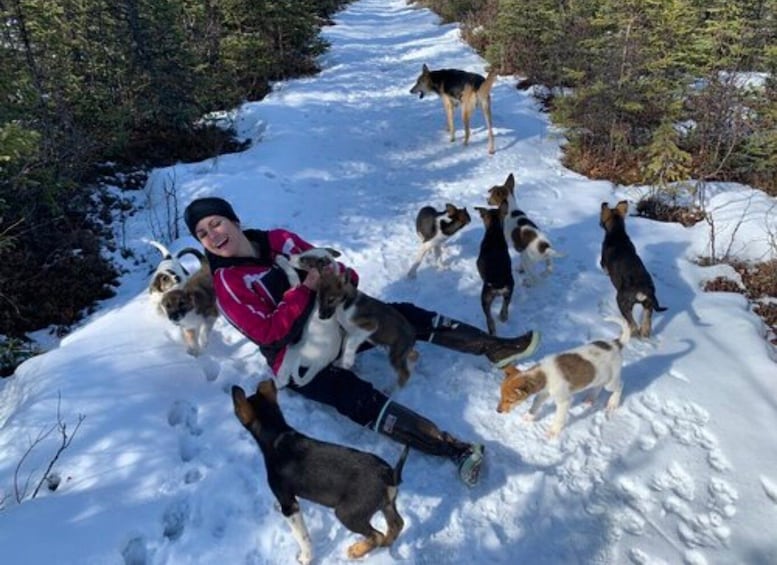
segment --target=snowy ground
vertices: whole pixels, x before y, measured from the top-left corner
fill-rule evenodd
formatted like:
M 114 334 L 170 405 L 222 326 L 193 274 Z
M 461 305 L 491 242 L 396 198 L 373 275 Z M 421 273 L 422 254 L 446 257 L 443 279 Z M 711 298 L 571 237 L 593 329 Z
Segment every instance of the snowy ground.
M 670 310 L 655 317 L 653 339 L 632 341 L 625 352 L 623 406 L 608 420 L 599 406 L 576 405 L 559 440 L 545 439 L 551 406 L 534 425 L 521 421 L 522 406 L 509 415 L 496 414 L 500 376 L 484 360 L 421 343 L 421 359 L 409 383 L 393 397 L 430 417 L 453 434 L 486 444 L 487 461 L 480 484 L 469 490 L 458 481 L 452 463 L 411 452 L 397 503 L 407 525 L 392 549 L 372 553 L 371 563 L 776 563 L 777 552 L 777 370 L 761 323 L 741 295 L 701 292 L 701 283 L 731 269 L 698 267 L 694 259 L 709 252 L 709 225 L 685 227 L 630 217 L 626 227 L 655 280 L 659 299 Z M 138 203 L 159 202 L 164 185 L 174 180 L 182 206 L 196 196 L 219 195 L 231 199 L 245 226 L 291 228 L 313 243 L 336 247 L 361 275 L 361 289 L 389 301 L 408 300 L 483 327 L 475 260 L 483 230 L 473 206 L 484 206 L 488 188 L 515 173 L 519 203 L 566 255 L 538 286 L 518 290 L 509 322 L 497 326 L 500 335 L 542 330 L 541 356 L 619 332 L 602 318 L 616 313 L 614 290 L 598 265 L 602 234 L 597 218 L 601 202 L 636 201 L 642 190 L 591 181 L 560 166 L 560 139 L 529 94 L 515 90 L 515 77 L 500 77 L 492 92 L 497 153 L 489 158 L 481 114 L 475 114 L 472 144 L 448 143 L 440 101 L 431 96 L 419 101 L 408 92 L 423 64 L 484 72 L 484 61 L 462 42 L 455 26 L 441 26 L 431 12 L 406 6 L 402 0 L 363 0 L 350 5 L 325 32 L 332 45 L 319 76 L 282 83 L 263 102 L 244 105 L 236 114 L 240 133 L 258 141 L 247 152 L 155 171 Z M 258 449 L 234 417 L 228 392 L 234 383 L 252 390 L 269 372 L 254 346 L 220 320 L 204 356 L 187 356 L 176 329 L 152 311 L 145 286 L 159 254 L 141 239 L 152 236 L 159 209 L 145 208 L 124 224 L 128 245 L 147 260 L 124 277 L 119 294 L 52 350 L 25 363 L 0 387 L 0 553 L 7 564 L 70 564 L 293 563 L 298 548 L 268 489 Z M 718 185 L 709 194 L 720 249 L 744 258 L 775 257 L 775 200 L 741 185 Z M 308 435 L 378 453 L 393 464 L 401 446 L 284 390 L 279 399 L 289 422 Z M 403 276 L 419 246 L 412 222 L 420 206 L 467 205 L 474 220 L 447 248 L 448 267 L 440 271 L 426 262 L 413 282 Z M 302 502 L 319 563 L 342 563 L 353 538 L 327 509 Z M 71 434 L 81 413 L 86 418 L 53 469 L 62 481 L 57 491 L 28 498 L 60 443 L 56 431 L 24 456 L 40 432 L 56 422 L 59 396 L 61 417 Z M 361 355 L 357 371 L 388 391 L 395 379 L 381 350 Z M 174 250 L 196 242 L 187 237 L 172 243 Z M 28 499 L 17 504 L 17 490 Z

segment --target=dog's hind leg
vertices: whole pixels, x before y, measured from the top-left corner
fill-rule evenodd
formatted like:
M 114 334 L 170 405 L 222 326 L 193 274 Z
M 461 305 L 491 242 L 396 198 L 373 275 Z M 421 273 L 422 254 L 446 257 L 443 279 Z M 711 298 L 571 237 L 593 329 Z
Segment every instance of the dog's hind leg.
M 480 99 L 481 106 L 484 116 L 487 128 L 488 140 L 488 154 L 495 154 L 495 148 L 494 137 L 492 127 L 492 116 L 491 111 L 490 96 Z
M 297 511 L 286 517 L 291 527 L 292 533 L 300 548 L 300 552 L 297 557 L 298 562 L 302 565 L 308 565 L 312 562 L 313 556 L 312 544 L 311 539 L 300 510 L 298 508 Z
M 417 270 L 419 267 L 425 256 L 433 246 L 430 240 L 426 242 L 422 243 L 421 248 L 417 256 L 415 261 L 412 265 L 407 274 L 407 277 L 412 279 L 416 277 Z
M 643 309 L 640 327 L 639 331 L 639 335 L 644 338 L 649 338 L 651 334 L 652 324 L 652 314 L 653 310 L 652 307 L 644 303 L 642 303 Z
M 341 505 L 335 508 L 335 513 L 337 517 L 345 527 L 351 531 L 365 536 L 364 539 L 358 541 L 349 547 L 347 552 L 349 559 L 356 559 L 362 557 L 377 547 L 385 545 L 385 540 L 386 536 L 374 528 L 370 523 L 371 515 L 365 515 L 363 507 L 355 509 L 348 508 L 347 505 Z
M 470 127 L 471 117 L 474 111 L 477 102 L 476 95 L 464 96 L 462 101 L 462 118 L 464 129 L 464 145 L 468 145 L 470 134 Z
M 481 304 L 486 320 L 487 328 L 490 335 L 495 335 L 495 323 L 493 319 L 491 309 L 495 294 L 494 291 L 488 288 L 484 285 L 481 295 Z
M 622 315 L 629 325 L 633 335 L 638 333 L 638 327 L 633 316 L 633 308 L 635 303 L 632 297 L 628 296 L 624 293 L 618 292 L 616 299 L 618 307 Z
M 387 525 L 387 529 L 382 546 L 391 546 L 401 532 L 404 526 L 404 521 L 397 511 L 394 499 L 384 506 L 382 512 L 386 520 Z
M 509 314 L 509 308 L 511 301 L 513 292 L 513 288 L 508 288 L 503 291 L 502 298 L 502 302 L 500 311 L 499 316 L 500 321 L 505 322 L 508 320 Z
M 442 98 L 443 105 L 445 110 L 450 143 L 455 141 L 454 109 L 454 103 L 452 99 L 447 95 L 443 95 Z

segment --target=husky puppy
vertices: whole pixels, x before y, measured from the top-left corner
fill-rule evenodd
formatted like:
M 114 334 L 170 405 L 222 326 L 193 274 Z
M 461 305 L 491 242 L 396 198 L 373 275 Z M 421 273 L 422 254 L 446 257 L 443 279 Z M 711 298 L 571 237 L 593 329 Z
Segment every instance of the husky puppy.
M 552 258 L 564 256 L 553 248 L 548 238 L 526 214 L 518 208 L 514 193 L 515 183 L 514 175 L 510 173 L 503 185 L 496 185 L 489 189 L 488 204 L 499 207 L 502 217 L 505 239 L 520 253 L 520 271 L 525 275 L 527 284 L 532 284 L 536 282 L 535 264 L 540 261 L 544 261 L 546 265 L 545 274 L 549 274 L 552 270 Z
M 311 381 L 316 374 L 339 357 L 343 340 L 343 330 L 335 319 L 322 319 L 319 314 L 319 298 L 317 294 L 315 304 L 304 326 L 302 335 L 297 342 L 287 347 L 282 364 L 276 376 L 280 386 L 285 386 L 291 380 L 299 386 L 303 386 Z M 329 267 L 335 268 L 338 264 L 335 259 L 341 255 L 338 251 L 328 248 L 314 248 L 299 254 L 295 254 L 288 258 L 281 255 L 276 256 L 276 265 L 285 271 L 291 286 L 300 285 L 300 276 L 297 270 L 306 271 L 312 269 L 322 271 Z
M 210 332 L 218 316 L 218 312 L 211 272 L 207 260 L 203 255 L 200 268 L 187 280 L 183 286 L 169 290 L 161 296 L 160 307 L 170 321 L 180 327 L 187 353 L 197 357 L 207 345 Z
M 442 245 L 469 223 L 471 219 L 466 207 L 458 208 L 453 204 L 447 203 L 444 211 L 439 211 L 431 206 L 425 206 L 421 208 L 416 217 L 416 231 L 422 242 L 418 256 L 408 272 L 408 278 L 415 278 L 417 270 L 426 254 L 433 249 L 438 266 L 442 266 Z
M 644 338 L 650 337 L 652 327 L 652 313 L 665 311 L 656 298 L 653 280 L 639 256 L 625 229 L 625 218 L 628 212 L 628 201 L 619 201 L 615 208 L 610 208 L 607 203 L 602 203 L 600 214 L 600 225 L 606 233 L 602 243 L 600 265 L 607 274 L 616 290 L 616 299 L 620 312 L 629 324 L 632 332 Z M 642 307 L 641 323 L 638 327 L 633 316 L 633 307 L 639 303 Z
M 419 354 L 414 350 L 415 330 L 402 314 L 390 305 L 367 295 L 356 288 L 347 273 L 341 274 L 326 270 L 321 277 L 319 289 L 319 314 L 322 319 L 336 319 L 346 333 L 343 353 L 338 365 L 346 369 L 353 366 L 358 347 L 366 341 L 374 344 L 388 347 L 390 363 L 398 375 L 398 384 L 403 387 L 410 376 L 411 364 L 417 360 Z
M 551 396 L 556 404 L 555 416 L 548 432 L 549 437 L 558 436 L 565 424 L 573 394 L 587 390 L 593 391 L 589 401 L 594 402 L 602 387 L 612 393 L 607 402 L 607 412 L 613 412 L 620 403 L 622 387 L 621 375 L 622 363 L 622 349 L 630 338 L 630 329 L 626 322 L 617 318 L 606 319 L 621 325 L 621 335 L 616 339 L 609 341 L 598 340 L 565 352 L 547 356 L 530 369 L 523 371 L 510 365 L 504 369 L 505 377 L 501 385 L 500 400 L 496 411 L 500 413 L 508 412 L 534 394 L 534 402 L 524 419 L 534 420 L 541 405 Z

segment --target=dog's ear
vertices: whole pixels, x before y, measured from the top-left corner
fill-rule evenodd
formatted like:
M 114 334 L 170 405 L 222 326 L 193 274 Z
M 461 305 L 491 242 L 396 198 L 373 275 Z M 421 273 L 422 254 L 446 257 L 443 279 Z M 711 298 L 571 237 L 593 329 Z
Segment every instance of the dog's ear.
M 504 186 L 510 190 L 512 192 L 515 186 L 515 181 L 513 173 L 510 173 L 507 178 Z
M 455 205 L 451 203 L 446 203 L 445 206 L 446 213 L 447 213 L 449 217 L 453 217 L 457 212 L 458 211 Z
M 260 382 L 257 387 L 257 394 L 258 394 L 272 403 L 277 404 L 277 388 L 273 379 L 267 379 Z
M 333 248 L 326 247 L 324 248 L 333 258 L 337 258 L 341 256 L 341 253 Z
M 423 64 L 422 67 L 422 73 L 424 74 L 428 74 L 430 71 L 427 65 L 425 64 Z
M 622 217 L 626 217 L 628 212 L 628 201 L 624 200 L 623 200 L 619 202 L 618 203 L 615 208 L 616 212 Z
M 241 423 L 246 427 L 250 425 L 256 418 L 253 408 L 247 400 L 245 392 L 241 387 L 234 385 L 231 390 L 234 410 L 236 416 Z
M 603 202 L 601 206 L 600 219 L 600 225 L 604 227 L 609 220 L 612 216 L 613 212 L 609 207 L 607 203 Z

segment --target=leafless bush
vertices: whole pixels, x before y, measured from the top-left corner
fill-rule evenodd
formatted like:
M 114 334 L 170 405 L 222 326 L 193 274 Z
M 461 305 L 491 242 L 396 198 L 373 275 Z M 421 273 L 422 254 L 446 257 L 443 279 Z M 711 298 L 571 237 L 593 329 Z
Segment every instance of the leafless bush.
M 179 211 L 179 205 L 177 191 L 177 181 L 174 167 L 158 188 L 157 183 L 149 182 L 146 188 L 146 208 L 149 213 L 150 230 L 153 238 L 158 241 L 168 244 L 180 237 L 180 232 L 178 227 Z M 155 194 L 159 199 L 155 198 Z
M 68 433 L 68 427 L 61 414 L 61 395 L 58 395 L 56 423 L 47 428 L 41 430 L 35 438 L 31 440 L 28 448 L 22 456 L 17 465 L 14 474 L 14 495 L 18 504 L 27 499 L 35 499 L 43 485 L 59 485 L 58 477 L 52 470 L 62 454 L 71 444 L 85 417 L 82 413 L 77 415 L 77 422 L 72 431 Z M 45 470 L 38 480 L 36 485 L 28 497 L 28 494 L 35 480 L 36 469 L 31 470 L 21 482 L 22 468 L 26 460 L 42 443 L 47 438 L 56 431 L 60 434 L 60 444 L 56 451 L 50 459 Z M 8 495 L 0 500 L 0 508 L 2 508 L 2 503 Z

